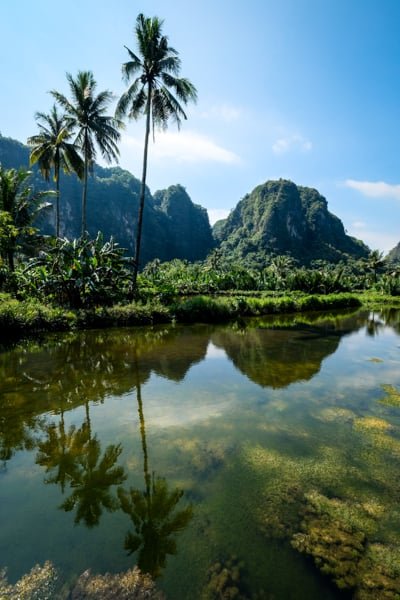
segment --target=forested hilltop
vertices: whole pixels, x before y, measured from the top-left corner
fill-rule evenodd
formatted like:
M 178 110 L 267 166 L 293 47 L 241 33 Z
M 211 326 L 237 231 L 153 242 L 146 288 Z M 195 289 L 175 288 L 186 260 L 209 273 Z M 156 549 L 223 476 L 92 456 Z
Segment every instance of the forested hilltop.
M 258 186 L 241 200 L 226 220 L 217 222 L 214 226 L 214 235 L 220 244 L 221 251 L 224 256 L 233 256 L 240 261 L 246 258 L 262 264 L 268 261 L 268 257 L 286 254 L 297 260 L 301 264 L 307 265 L 314 260 L 322 260 L 334 263 L 344 260 L 366 258 L 370 251 L 363 242 L 347 235 L 340 219 L 328 211 L 326 199 L 315 189 L 298 186 L 287 180 L 281 179 L 277 181 L 270 181 Z
M 156 258 L 165 261 L 177 258 L 193 261 L 204 259 L 214 246 L 214 243 L 206 209 L 192 202 L 184 187 L 180 185 L 173 185 L 167 189 L 156 192 L 153 197 L 147 188 L 144 215 L 142 265 Z M 118 167 L 104 168 L 94 163 L 93 176 L 89 178 L 88 191 L 87 224 L 89 235 L 94 238 L 99 230 L 106 240 L 111 236 L 133 256 L 134 233 L 137 221 L 140 183 L 131 173 Z M 66 175 L 60 174 L 62 193 L 60 212 L 60 233 L 61 237 L 75 238 L 80 236 L 80 220 L 82 185 L 75 175 Z M 29 148 L 18 141 L 0 136 L 0 164 L 5 168 L 27 168 L 29 164 Z M 48 213 L 38 224 L 43 233 L 54 234 L 54 215 Z M 55 186 L 45 182 L 35 165 L 32 169 L 35 190 L 49 189 Z

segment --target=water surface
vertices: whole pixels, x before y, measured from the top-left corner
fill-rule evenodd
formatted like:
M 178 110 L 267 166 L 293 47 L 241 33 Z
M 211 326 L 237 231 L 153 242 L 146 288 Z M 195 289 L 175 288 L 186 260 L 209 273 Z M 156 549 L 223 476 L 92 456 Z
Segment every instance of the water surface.
M 89 567 L 96 572 L 119 572 L 137 563 L 155 577 L 169 599 L 215 598 L 210 590 L 210 570 L 226 567 L 240 574 L 238 586 L 243 597 L 306 600 L 350 597 L 336 586 L 339 574 L 322 575 L 308 547 L 313 534 L 318 543 L 331 528 L 332 513 L 340 534 L 362 538 L 356 571 L 362 573 L 365 565 L 395 582 L 396 565 L 389 574 L 387 551 L 398 552 L 400 541 L 399 483 L 400 413 L 396 394 L 400 389 L 399 349 L 400 313 L 387 309 L 379 313 L 331 314 L 250 320 L 222 326 L 179 326 L 83 332 L 49 336 L 39 342 L 29 342 L 0 354 L 0 566 L 7 566 L 11 582 L 36 565 L 50 559 L 68 581 Z M 332 560 L 333 572 L 343 563 Z M 352 587 L 363 587 L 362 578 Z

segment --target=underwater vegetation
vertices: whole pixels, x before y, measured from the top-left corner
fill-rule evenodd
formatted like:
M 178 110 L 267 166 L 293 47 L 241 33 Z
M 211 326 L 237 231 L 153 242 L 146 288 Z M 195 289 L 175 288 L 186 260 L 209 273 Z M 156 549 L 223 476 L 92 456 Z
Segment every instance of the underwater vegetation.
M 201 597 L 201 600 L 248 600 L 249 596 L 245 594 L 242 578 L 243 574 L 244 564 L 234 556 L 224 560 L 218 561 L 212 564 L 208 571 L 208 580 Z
M 387 406 L 398 407 L 400 408 L 400 392 L 395 386 L 387 384 L 383 384 L 382 387 L 385 393 L 385 396 L 379 400 L 381 404 L 383 404 Z
M 94 575 L 89 571 L 85 571 L 78 579 L 75 586 L 70 595 L 70 600 L 163 600 L 164 596 L 160 591 L 156 589 L 155 584 L 149 576 L 141 573 L 137 566 L 125 572 L 116 574 Z
M 53 600 L 58 580 L 58 574 L 51 562 L 47 561 L 43 566 L 37 565 L 32 568 L 30 572 L 21 577 L 14 585 L 8 583 L 6 569 L 0 570 L 0 596 L 1 600 L 11 599 L 26 600 Z
M 395 600 L 400 598 L 400 546 L 383 544 L 370 542 L 362 526 L 362 517 L 375 519 L 380 511 L 369 510 L 368 506 L 356 505 L 334 498 L 330 499 L 314 491 L 306 494 L 302 513 L 303 519 L 301 525 L 302 532 L 294 535 L 291 541 L 292 546 L 301 552 L 312 556 L 319 569 L 331 577 L 340 589 L 355 589 L 354 598 L 358 600 Z
M 76 581 L 71 591 L 61 582 L 58 571 L 50 561 L 46 561 L 43 566 L 35 565 L 30 572 L 24 575 L 13 585 L 8 583 L 5 570 L 0 571 L 0 600 L 62 600 L 66 599 L 71 600 L 164 600 L 165 596 L 156 588 L 155 584 L 149 575 L 143 573 L 136 567 L 120 573 L 114 574 L 107 573 L 103 575 L 93 574 L 88 570 L 81 574 Z
M 314 417 L 322 422 L 323 426 L 335 428 L 337 445 L 322 445 L 304 431 L 294 430 L 291 435 L 304 440 L 304 452 L 301 456 L 269 447 L 248 445 L 244 448 L 243 459 L 248 467 L 253 470 L 254 482 L 259 488 L 261 501 L 256 509 L 259 528 L 267 538 L 287 540 L 295 550 L 312 558 L 316 567 L 340 589 L 350 590 L 356 600 L 400 600 L 400 547 L 398 534 L 400 521 L 398 502 L 400 491 L 398 474 L 400 451 L 397 427 L 388 420 L 374 415 L 359 416 L 347 408 L 332 406 L 323 408 L 318 415 L 314 408 Z M 399 394 L 394 386 L 384 386 L 388 398 Z M 351 445 L 340 445 L 345 431 L 351 434 Z

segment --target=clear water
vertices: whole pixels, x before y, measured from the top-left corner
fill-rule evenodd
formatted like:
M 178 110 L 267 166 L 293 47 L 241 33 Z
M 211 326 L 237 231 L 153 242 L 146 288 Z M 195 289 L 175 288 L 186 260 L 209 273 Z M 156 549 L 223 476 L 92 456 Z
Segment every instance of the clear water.
M 210 569 L 216 562 L 239 564 L 241 597 L 283 600 L 351 598 L 316 567 L 312 556 L 293 547 L 294 536 L 308 531 L 304 521 L 306 499 L 317 493 L 347 508 L 343 519 L 354 519 L 353 531 L 363 531 L 367 543 L 398 550 L 400 543 L 399 479 L 400 445 L 400 407 L 396 405 L 396 391 L 400 391 L 400 313 L 389 309 L 381 312 L 252 320 L 221 326 L 179 326 L 82 332 L 53 336 L 0 353 L 0 566 L 7 566 L 10 582 L 50 558 L 68 582 L 89 567 L 96 572 L 118 572 L 137 564 L 151 572 L 168 598 L 175 600 L 220 597 L 207 591 Z

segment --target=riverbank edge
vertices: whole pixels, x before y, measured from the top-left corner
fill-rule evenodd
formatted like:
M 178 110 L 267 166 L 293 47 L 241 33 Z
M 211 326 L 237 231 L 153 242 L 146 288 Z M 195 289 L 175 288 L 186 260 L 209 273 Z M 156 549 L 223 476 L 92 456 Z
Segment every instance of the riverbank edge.
M 188 298 L 180 298 L 165 304 L 156 299 L 150 301 L 81 310 L 72 310 L 43 304 L 35 300 L 18 300 L 6 294 L 0 294 L 0 342 L 13 338 L 25 337 L 37 333 L 83 329 L 149 325 L 168 323 L 218 323 L 241 317 L 258 316 L 264 315 L 353 308 L 364 306 L 372 309 L 385 304 L 400 305 L 400 298 L 367 293 L 359 294 L 347 293 L 320 295 L 314 294 L 310 295 L 294 293 L 277 296 L 250 296 L 238 294 L 230 296 L 195 296 Z

